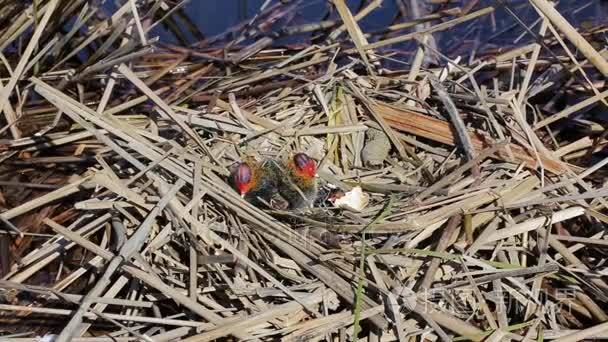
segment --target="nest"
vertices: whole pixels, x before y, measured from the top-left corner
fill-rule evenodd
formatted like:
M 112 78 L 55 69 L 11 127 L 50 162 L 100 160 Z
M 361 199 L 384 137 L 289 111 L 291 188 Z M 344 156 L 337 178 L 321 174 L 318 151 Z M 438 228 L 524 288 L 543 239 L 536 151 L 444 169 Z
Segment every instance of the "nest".
M 304 26 L 272 26 L 277 18 L 299 7 L 299 2 L 281 2 L 265 7 L 252 19 L 219 36 L 199 41 L 196 45 L 172 45 L 155 41 L 148 29 L 162 22 L 181 35 L 175 16 L 185 16 L 181 6 L 160 1 L 125 1 L 111 13 L 93 2 L 50 0 L 33 2 L 8 1 L 0 10 L 2 57 L 0 102 L 4 113 L 0 188 L 3 230 L 0 241 L 2 339 L 67 341 L 356 340 L 410 341 L 584 339 L 605 337 L 608 305 L 605 259 L 607 213 L 605 104 L 607 65 L 603 25 L 577 32 L 546 0 L 530 0 L 540 17 L 540 39 L 495 51 L 467 51 L 468 62 L 442 54 L 432 37 L 465 25 L 482 25 L 499 10 L 482 2 L 472 7 L 457 4 L 365 35 L 357 22 L 380 4 L 372 1 L 355 15 L 341 0 L 331 3 L 335 19 Z M 299 210 L 256 207 L 245 201 L 226 183 L 230 166 L 246 158 L 279 159 L 301 151 L 316 159 L 323 189 L 361 190 L 367 200 L 358 209 L 337 207 L 322 199 L 315 207 Z M 276 39 L 314 30 L 316 44 L 277 48 Z M 502 13 L 514 23 L 517 11 L 506 3 Z M 386 48 L 407 42 L 410 50 Z

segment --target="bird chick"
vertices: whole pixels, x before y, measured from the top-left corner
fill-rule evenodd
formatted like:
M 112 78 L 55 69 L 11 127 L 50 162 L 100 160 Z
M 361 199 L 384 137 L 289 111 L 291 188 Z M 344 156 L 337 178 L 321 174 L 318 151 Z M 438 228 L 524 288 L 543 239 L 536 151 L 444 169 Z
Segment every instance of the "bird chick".
M 278 175 L 273 161 L 264 161 L 259 163 L 250 158 L 247 161 L 239 163 L 233 170 L 231 174 L 230 180 L 233 187 L 241 196 L 244 199 L 255 206 L 266 208 L 272 197 L 277 192 L 278 182 Z
M 297 153 L 288 161 L 283 166 L 284 177 L 279 177 L 278 189 L 281 196 L 288 201 L 290 209 L 298 209 L 306 207 L 311 207 L 317 197 L 318 190 L 317 179 L 317 167 L 316 162 L 304 153 Z

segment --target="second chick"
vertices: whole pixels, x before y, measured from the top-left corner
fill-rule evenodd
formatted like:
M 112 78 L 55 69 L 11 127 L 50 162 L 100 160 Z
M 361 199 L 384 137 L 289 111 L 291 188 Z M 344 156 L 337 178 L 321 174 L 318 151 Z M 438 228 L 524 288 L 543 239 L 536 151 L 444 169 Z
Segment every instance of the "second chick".
M 289 160 L 281 165 L 282 169 L 282 177 L 279 177 L 278 186 L 279 193 L 289 204 L 290 209 L 298 209 L 312 206 L 318 195 L 317 174 L 317 166 L 314 160 L 304 153 L 297 153 Z

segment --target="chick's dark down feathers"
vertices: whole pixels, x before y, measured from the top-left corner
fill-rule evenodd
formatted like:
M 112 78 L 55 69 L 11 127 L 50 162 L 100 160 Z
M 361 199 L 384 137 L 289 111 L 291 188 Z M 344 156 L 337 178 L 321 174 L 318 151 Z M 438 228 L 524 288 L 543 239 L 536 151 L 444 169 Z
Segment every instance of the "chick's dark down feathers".
M 300 209 L 312 206 L 317 197 L 318 191 L 316 172 L 316 166 L 315 162 L 303 153 L 298 153 L 292 159 L 282 164 L 282 176 L 279 177 L 278 188 L 280 195 L 289 202 L 290 209 Z

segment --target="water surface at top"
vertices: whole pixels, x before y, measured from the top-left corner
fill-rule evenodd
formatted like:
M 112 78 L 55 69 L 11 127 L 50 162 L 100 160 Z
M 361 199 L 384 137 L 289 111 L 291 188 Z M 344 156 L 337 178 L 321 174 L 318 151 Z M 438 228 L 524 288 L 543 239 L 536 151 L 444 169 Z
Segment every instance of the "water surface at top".
M 503 1 L 480 0 L 470 12 L 489 6 L 497 7 L 495 13 L 461 24 L 446 31 L 434 35 L 438 45 L 444 53 L 460 52 L 463 43 L 473 44 L 465 48 L 470 51 L 472 46 L 477 49 L 486 49 L 501 48 L 524 43 L 533 39 L 514 18 L 513 13 L 517 16 L 536 33 L 539 28 L 539 16 L 527 0 L 506 1 L 511 12 L 499 5 Z M 240 23 L 251 20 L 262 8 L 265 4 L 269 7 L 276 5 L 279 1 L 253 0 L 206 0 L 204 1 L 192 1 L 185 6 L 184 12 L 196 26 L 202 35 L 197 38 L 188 33 L 188 43 L 193 44 L 202 37 L 208 38 L 222 33 Z M 292 1 L 287 1 L 292 10 L 287 10 L 279 17 L 274 19 L 274 23 L 266 33 L 271 34 L 283 29 L 311 23 L 317 23 L 324 20 L 339 20 L 339 17 L 330 2 L 323 0 Z M 608 1 L 600 0 L 561 0 L 557 7 L 561 14 L 575 26 L 593 26 L 607 23 Z M 364 32 L 374 32 L 384 29 L 392 24 L 397 24 L 414 19 L 410 4 L 416 0 L 385 0 L 382 5 L 358 22 Z M 418 1 L 422 15 L 452 8 L 464 8 L 471 0 L 465 1 L 432 1 Z M 311 33 L 303 34 L 275 40 L 275 46 L 293 43 L 302 43 L 310 40 Z M 153 31 L 151 35 L 158 35 L 163 42 L 178 43 L 176 36 L 165 26 Z M 367 5 L 368 1 L 354 0 L 346 0 L 354 15 Z M 391 47 L 402 50 L 410 50 L 409 43 L 402 43 Z M 386 38 L 414 31 L 413 28 L 382 37 Z M 400 7 L 406 11 L 403 17 Z M 431 25 L 439 23 L 435 20 Z

